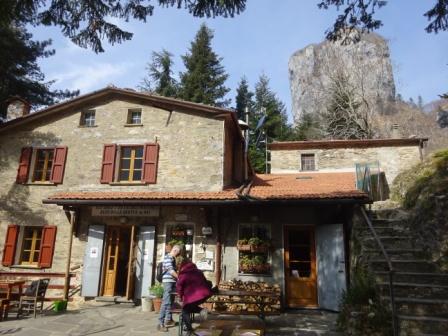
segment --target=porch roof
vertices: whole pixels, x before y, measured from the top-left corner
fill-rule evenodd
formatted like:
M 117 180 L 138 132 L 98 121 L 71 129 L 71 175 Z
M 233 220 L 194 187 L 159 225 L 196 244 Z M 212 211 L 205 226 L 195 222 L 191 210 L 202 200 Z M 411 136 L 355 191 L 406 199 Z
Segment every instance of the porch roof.
M 112 202 L 125 204 L 139 202 L 169 203 L 174 201 L 187 203 L 196 201 L 197 203 L 212 201 L 227 203 L 231 202 L 240 203 L 246 201 L 258 201 L 262 202 L 271 201 L 337 200 L 341 201 L 349 199 L 355 202 L 364 203 L 368 202 L 368 195 L 355 187 L 355 174 L 350 172 L 334 173 L 322 173 L 312 172 L 310 173 L 282 174 L 274 174 L 256 175 L 253 179 L 252 183 L 244 188 L 229 188 L 221 191 L 211 192 L 178 191 L 172 192 L 154 191 L 74 191 L 57 193 L 42 201 L 47 204 L 87 204 L 95 204 Z

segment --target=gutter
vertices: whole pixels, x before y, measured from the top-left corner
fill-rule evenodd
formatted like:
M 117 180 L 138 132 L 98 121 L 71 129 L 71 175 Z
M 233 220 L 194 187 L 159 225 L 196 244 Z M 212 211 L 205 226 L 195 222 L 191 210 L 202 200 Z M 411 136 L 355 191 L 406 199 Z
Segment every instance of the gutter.
M 249 204 L 254 205 L 269 205 L 308 204 L 368 204 L 371 202 L 366 198 L 358 199 L 360 198 L 324 199 L 276 199 L 266 200 L 253 197 L 253 196 L 241 194 L 242 199 L 222 200 L 137 200 L 126 199 L 106 200 L 97 200 L 88 199 L 84 200 L 62 199 L 43 199 L 43 204 L 69 205 L 74 206 L 93 206 L 104 205 L 127 206 L 131 205 L 135 206 L 164 205 L 168 206 L 171 205 L 192 205 L 203 206 L 207 205 L 216 206 L 225 206 L 230 205 L 245 206 Z

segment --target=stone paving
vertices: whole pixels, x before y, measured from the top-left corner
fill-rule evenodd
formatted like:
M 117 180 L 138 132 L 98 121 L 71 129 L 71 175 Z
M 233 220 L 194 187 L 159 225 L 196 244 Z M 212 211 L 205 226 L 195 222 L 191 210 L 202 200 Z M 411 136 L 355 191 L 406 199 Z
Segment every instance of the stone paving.
M 97 336 L 130 336 L 149 335 L 154 336 L 161 335 L 172 336 L 177 335 L 177 327 L 170 328 L 168 333 L 156 332 L 157 314 L 153 312 L 142 312 L 140 308 L 129 305 L 117 304 L 90 305 L 86 304 L 77 310 L 69 310 L 63 313 L 46 312 L 43 316 L 39 316 L 35 319 L 31 317 L 25 317 L 17 320 L 12 313 L 8 320 L 0 322 L 0 335 L 27 336 L 86 336 L 90 335 Z M 342 335 L 335 331 L 336 314 L 317 310 L 311 311 L 297 310 L 299 311 L 290 311 L 279 316 L 268 317 L 266 323 L 266 336 L 277 336 L 289 335 L 293 336 L 336 335 Z M 240 317 L 226 316 L 222 318 L 236 319 Z

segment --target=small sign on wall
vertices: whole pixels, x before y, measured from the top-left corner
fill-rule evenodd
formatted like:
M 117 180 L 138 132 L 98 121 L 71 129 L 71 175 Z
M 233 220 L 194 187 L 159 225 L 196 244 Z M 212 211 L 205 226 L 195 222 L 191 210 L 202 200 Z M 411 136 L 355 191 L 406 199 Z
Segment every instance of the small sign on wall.
M 90 250 L 90 258 L 98 258 L 98 247 L 91 247 Z
M 106 217 L 121 216 L 144 217 L 158 217 L 160 208 L 158 207 L 152 207 L 130 206 L 121 206 L 123 207 L 115 206 L 93 206 L 92 209 L 92 216 L 102 216 Z
M 198 269 L 204 271 L 213 271 L 214 269 L 214 264 L 213 260 L 209 259 L 202 259 L 196 263 Z

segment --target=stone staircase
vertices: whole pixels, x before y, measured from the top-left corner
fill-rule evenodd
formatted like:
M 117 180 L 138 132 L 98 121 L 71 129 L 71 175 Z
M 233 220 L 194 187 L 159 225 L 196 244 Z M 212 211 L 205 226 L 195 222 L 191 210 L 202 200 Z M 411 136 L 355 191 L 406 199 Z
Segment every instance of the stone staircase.
M 374 212 L 372 222 L 378 236 L 385 248 L 395 270 L 394 283 L 394 289 L 395 303 L 400 334 L 404 336 L 413 335 L 425 335 L 429 336 L 448 335 L 448 273 L 440 273 L 437 266 L 425 257 L 424 251 L 419 247 L 413 234 L 407 230 L 404 220 L 380 219 Z M 389 279 L 387 263 L 369 228 L 365 226 L 357 228 L 361 243 L 363 256 L 367 259 L 369 267 L 375 276 L 376 281 L 381 297 L 385 302 L 390 301 L 389 288 Z

